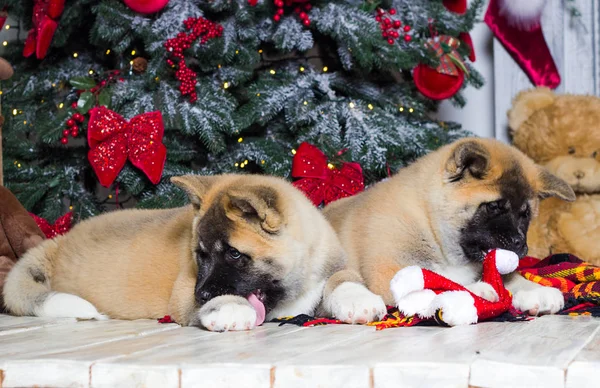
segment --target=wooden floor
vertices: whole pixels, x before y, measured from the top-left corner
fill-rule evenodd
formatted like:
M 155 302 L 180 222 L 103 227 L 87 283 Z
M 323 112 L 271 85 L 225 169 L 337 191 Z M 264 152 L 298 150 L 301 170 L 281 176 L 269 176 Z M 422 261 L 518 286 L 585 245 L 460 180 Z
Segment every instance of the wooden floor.
M 507 323 L 488 323 L 452 328 L 430 327 L 395 328 L 376 332 L 374 327 L 339 325 L 304 328 L 288 325 L 266 324 L 250 332 L 212 333 L 195 328 L 183 328 L 175 324 L 159 324 L 154 321 L 75 321 L 71 319 L 46 319 L 0 315 L 0 387 L 187 387 L 507 387 L 600 387 L 600 318 L 555 316 L 540 318 L 529 322 Z

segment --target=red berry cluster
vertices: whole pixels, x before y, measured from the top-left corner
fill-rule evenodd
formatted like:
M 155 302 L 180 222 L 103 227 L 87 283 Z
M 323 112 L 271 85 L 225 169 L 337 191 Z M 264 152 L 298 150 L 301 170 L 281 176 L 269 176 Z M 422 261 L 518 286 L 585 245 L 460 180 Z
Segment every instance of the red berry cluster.
M 62 144 L 68 144 L 68 136 L 70 135 L 75 138 L 79 135 L 79 129 L 78 125 L 84 121 L 84 116 L 79 113 L 74 113 L 70 118 L 66 120 L 66 129 L 63 130 L 63 136 L 60 140 Z M 72 102 L 71 108 L 75 110 L 77 107 L 77 102 Z
M 396 15 L 396 10 L 392 8 L 387 12 L 381 8 L 377 8 L 377 14 L 375 20 L 379 23 L 382 30 L 382 37 L 387 40 L 390 45 L 394 44 L 395 39 L 399 39 L 400 35 L 399 31 L 403 30 L 404 34 L 403 38 L 405 42 L 409 42 L 412 40 L 412 36 L 408 34 L 411 30 L 411 26 L 405 24 L 402 28 L 402 22 L 398 19 L 394 19 L 394 15 Z
M 310 0 L 274 0 L 274 5 L 278 8 L 275 15 L 273 17 L 273 21 L 279 22 L 284 13 L 284 7 L 292 7 L 295 3 L 294 11 L 298 16 L 304 26 L 309 27 L 311 22 L 307 13 L 312 9 L 312 5 L 308 1 Z
M 180 85 L 179 89 L 183 96 L 189 95 L 190 102 L 194 103 L 197 99 L 197 94 L 195 90 L 197 82 L 197 74 L 186 65 L 185 58 L 183 53 L 186 49 L 190 48 L 193 42 L 199 38 L 201 43 L 204 44 L 209 40 L 221 36 L 224 28 L 218 24 L 201 17 L 196 18 L 189 18 L 183 22 L 186 30 L 192 30 L 188 33 L 182 32 L 178 33 L 176 37 L 167 40 L 164 45 L 169 54 L 172 58 L 167 59 L 167 64 L 172 67 L 176 65 L 175 61 L 179 67 L 175 74 L 176 78 L 180 81 Z

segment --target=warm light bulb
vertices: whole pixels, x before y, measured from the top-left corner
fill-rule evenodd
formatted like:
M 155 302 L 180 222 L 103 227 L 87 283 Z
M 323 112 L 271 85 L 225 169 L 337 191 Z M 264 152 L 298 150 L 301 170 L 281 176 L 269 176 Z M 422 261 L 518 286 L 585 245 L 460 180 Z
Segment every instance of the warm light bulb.
M 91 75 L 95 74 L 94 73 L 94 70 L 90 69 L 88 73 Z
M 58 109 L 62 109 L 64 107 L 64 103 L 61 102 L 58 107 L 60 108 Z
M 273 69 L 271 69 L 270 72 L 270 74 L 275 75 L 276 73 L 277 72 Z
M 373 105 L 372 104 L 368 104 L 368 107 L 371 111 L 373 109 Z
M 69 210 L 73 210 L 73 206 L 71 206 L 73 205 L 69 206 Z
M 410 113 L 413 113 L 414 111 L 413 107 L 412 109 L 411 107 L 409 110 Z
M 6 25 L 5 28 L 6 30 L 10 29 L 10 25 Z
M 56 84 L 54 83 L 52 83 L 52 87 L 56 87 Z
M 244 163 L 247 164 L 248 164 L 248 160 L 245 160 Z
M 260 48 L 258 51 L 259 54 L 262 54 L 263 52 L 262 48 L 261 50 Z
M 112 199 L 113 195 L 112 197 L 112 194 L 109 194 L 108 197 L 110 199 Z
M 399 109 L 400 112 L 403 112 L 404 111 L 404 107 L 401 106 Z
M 323 72 L 327 72 L 328 71 L 328 67 L 326 66 L 324 67 L 323 68 Z
M 261 164 L 265 164 L 265 160 L 261 160 Z
M 334 165 L 330 163 L 328 163 L 327 166 L 329 169 L 333 169 L 334 167 Z
M 4 94 L 2 93 L 4 92 L 0 90 L 0 95 Z
M 134 61 L 132 60 L 128 63 L 131 65 L 133 65 Z
M 262 94 L 258 93 L 256 95 L 257 97 L 261 97 L 259 96 Z
M 236 55 L 239 54 L 239 50 L 236 50 L 235 53 Z
M 24 119 L 23 124 L 26 125 L 27 123 L 26 119 L 25 121 Z
M 225 90 L 226 89 L 229 88 L 230 85 L 229 82 L 224 82 L 223 86 Z
M 17 109 L 13 109 L 12 112 L 12 113 L 15 117 L 18 113 L 18 110 Z
M 304 72 L 305 70 L 305 69 L 302 65 L 299 70 L 301 71 L 299 72 Z
M 109 55 L 111 51 L 110 49 L 107 49 L 105 53 L 107 55 Z
M 8 44 L 8 42 L 7 41 L 3 41 L 2 45 L 3 43 L 3 46 L 7 46 Z
M 132 56 L 136 54 L 136 51 L 134 50 L 132 50 L 131 53 Z
M 234 166 L 237 167 L 239 166 L 239 163 L 235 163 Z
M 350 102 L 349 105 L 350 108 L 354 108 L 355 106 L 356 105 L 352 102 Z
M 296 150 L 294 149 L 291 150 L 291 151 L 294 156 L 296 154 Z
M 240 168 L 244 168 L 245 165 L 242 163 L 240 166 Z
M 218 64 L 218 68 L 220 69 L 221 68 L 221 64 Z
M 19 162 L 17 165 L 18 168 L 21 168 L 21 164 Z
M 78 57 L 78 53 L 76 52 L 74 52 L 73 55 L 74 58 L 77 58 Z
M 307 103 L 309 102 L 305 101 L 303 103 L 305 106 L 309 104 Z
M 160 81 L 158 80 L 160 80 L 158 76 L 156 78 L 155 76 L 155 81 L 158 82 Z
M 238 143 L 239 143 L 243 142 L 243 138 L 241 137 L 239 138 L 238 139 Z

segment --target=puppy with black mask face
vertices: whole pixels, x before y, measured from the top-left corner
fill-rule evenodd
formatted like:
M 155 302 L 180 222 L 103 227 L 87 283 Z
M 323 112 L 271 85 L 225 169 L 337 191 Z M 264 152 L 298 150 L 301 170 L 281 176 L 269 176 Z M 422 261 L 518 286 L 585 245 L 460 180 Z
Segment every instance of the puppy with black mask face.
M 320 305 L 322 314 L 339 315 L 340 309 L 355 308 L 344 291 L 345 284 L 329 277 L 345 265 L 346 256 L 333 229 L 318 209 L 299 191 L 282 179 L 264 176 L 243 175 L 197 176 L 172 177 L 173 182 L 188 193 L 192 205 L 180 208 L 163 210 L 127 210 L 111 212 L 82 222 L 65 235 L 46 241 L 25 254 L 8 275 L 3 291 L 6 306 L 12 314 L 92 319 L 113 318 L 126 319 L 159 318 L 170 314 L 179 324 L 199 326 L 215 331 L 242 330 L 250 329 L 270 318 L 302 314 L 313 314 Z M 363 287 L 365 294 L 376 300 L 372 307 L 382 316 L 385 312 L 383 301 Z
M 540 198 L 552 196 L 571 202 L 575 197 L 573 191 L 565 182 L 546 171 L 516 149 L 495 140 L 469 138 L 453 143 L 427 155 L 399 172 L 389 180 L 377 184 L 361 194 L 334 202 L 324 209 L 324 213 L 334 227 L 349 256 L 348 267 L 336 276 L 340 281 L 352 281 L 358 284 L 366 284 L 370 290 L 382 296 L 387 305 L 395 303 L 389 288 L 390 281 L 399 270 L 407 266 L 416 265 L 432 270 L 468 287 L 473 292 L 489 300 L 497 300 L 497 295 L 490 285 L 478 281 L 481 276 L 483 258 L 490 249 L 499 248 L 515 251 L 522 258 L 527 252 L 526 236 L 530 221 L 536 214 Z M 533 314 L 557 312 L 564 304 L 562 293 L 556 289 L 538 285 L 514 274 L 507 279 L 507 287 L 514 294 L 513 303 L 516 308 Z

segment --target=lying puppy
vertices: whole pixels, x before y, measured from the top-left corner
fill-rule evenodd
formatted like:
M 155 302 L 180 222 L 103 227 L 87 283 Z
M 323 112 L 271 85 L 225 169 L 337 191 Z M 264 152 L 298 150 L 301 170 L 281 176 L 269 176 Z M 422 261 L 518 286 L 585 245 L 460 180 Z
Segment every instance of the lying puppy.
M 370 290 L 382 296 L 386 304 L 395 304 L 390 289 L 390 280 L 403 267 L 415 265 L 432 270 L 468 287 L 472 292 L 490 300 L 497 300 L 497 295 L 490 285 L 477 281 L 481 276 L 483 258 L 490 248 L 501 248 L 514 251 L 522 258 L 527 252 L 526 237 L 530 220 L 537 212 L 539 199 L 551 196 L 570 201 L 576 199 L 573 191 L 566 183 L 535 164 L 518 150 L 494 140 L 469 138 L 445 146 L 401 170 L 391 179 L 377 184 L 361 194 L 334 202 L 323 210 L 336 231 L 349 256 L 348 268 L 333 276 L 340 282 L 352 281 L 366 284 Z M 563 307 L 563 296 L 559 290 L 538 285 L 514 273 L 507 280 L 507 288 L 514 294 L 513 303 L 516 308 L 532 313 L 554 313 Z
M 60 317 L 137 319 L 162 317 L 169 314 L 180 324 L 201 326 L 214 331 L 240 330 L 249 329 L 272 317 L 314 313 L 326 291 L 322 306 L 326 314 L 335 315 L 348 309 L 349 300 L 326 283 L 330 276 L 345 265 L 346 257 L 334 231 L 319 211 L 297 190 L 283 180 L 272 177 L 243 175 L 199 176 L 174 177 L 171 181 L 188 192 L 192 205 L 182 208 L 162 210 L 128 210 L 112 212 L 81 222 L 67 234 L 45 242 L 25 254 L 8 275 L 4 289 L 5 305 L 13 314 Z

